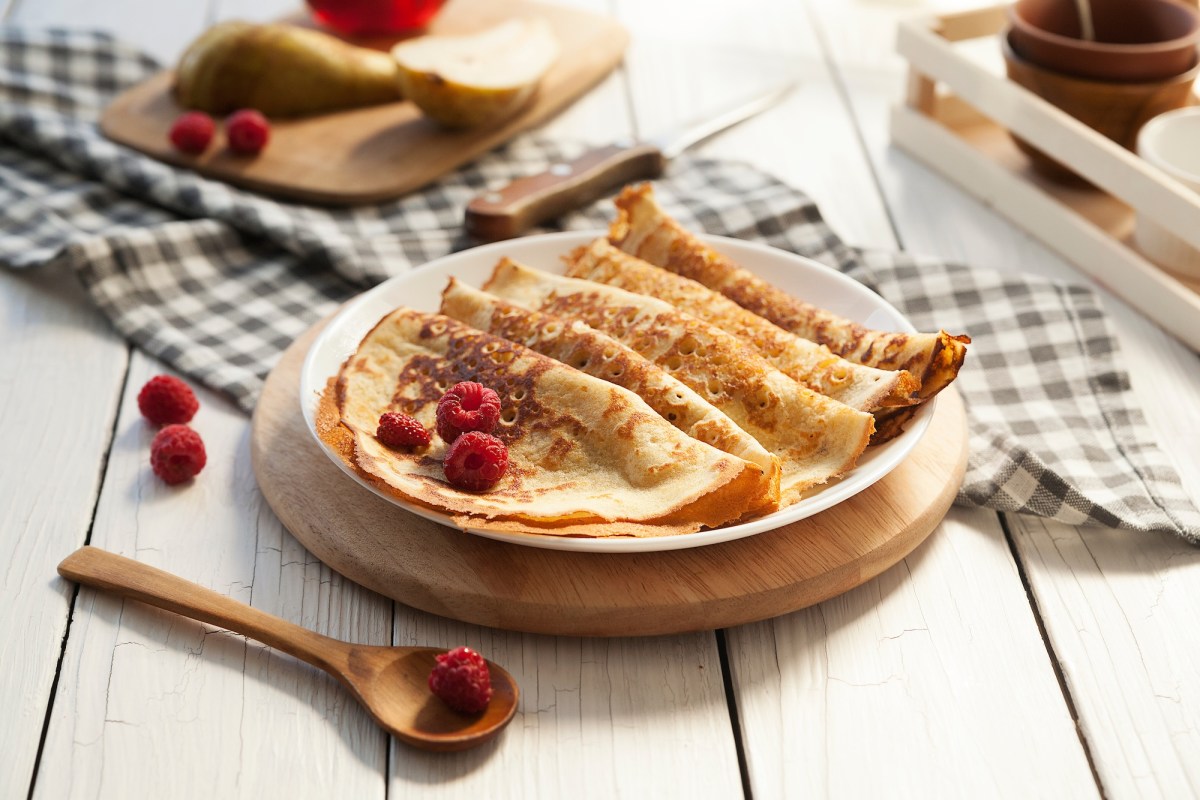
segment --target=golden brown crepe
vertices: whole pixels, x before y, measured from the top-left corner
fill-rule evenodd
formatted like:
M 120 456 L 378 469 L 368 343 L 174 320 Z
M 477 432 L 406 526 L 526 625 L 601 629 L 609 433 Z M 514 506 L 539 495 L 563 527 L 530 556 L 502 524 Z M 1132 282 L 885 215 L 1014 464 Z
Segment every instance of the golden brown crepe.
M 743 340 L 780 370 L 809 388 L 859 410 L 872 411 L 882 406 L 912 405 L 919 383 L 909 372 L 878 369 L 851 362 L 834 354 L 826 347 L 788 332 L 701 284 L 648 263 L 619 249 L 600 237 L 589 246 L 577 249 L 566 259 L 568 276 L 595 281 L 669 302 L 678 309 L 708 322 Z
M 880 369 L 909 371 L 920 380 L 919 399 L 929 399 L 955 379 L 966 355 L 967 336 L 954 336 L 944 332 L 915 334 L 875 331 L 798 300 L 770 284 L 708 247 L 666 214 L 655 201 L 650 185 L 627 186 L 617 199 L 618 217 L 610 229 L 610 241 L 627 253 L 695 281 L 722 294 L 748 310 L 801 337 L 823 344 L 843 358 Z
M 590 375 L 634 392 L 662 417 L 689 436 L 751 463 L 760 469 L 762 506 L 753 511 L 769 512 L 779 505 L 781 466 L 778 459 L 725 415 L 676 378 L 614 339 L 576 320 L 571 322 L 552 315 L 522 308 L 451 278 L 443 296 L 440 312 L 473 327 L 521 344 Z
M 358 473 L 383 490 L 420 505 L 448 513 L 462 526 L 553 535 L 650 536 L 686 533 L 735 520 L 760 502 L 754 491 L 761 483 L 760 468 L 691 438 L 665 421 L 633 393 L 582 373 L 519 345 L 471 328 L 446 317 L 401 308 L 385 317 L 363 340 L 356 352 L 346 361 L 325 400 L 320 434 Z M 461 380 L 475 380 L 497 391 L 502 400 L 501 419 L 494 433 L 508 444 L 509 469 L 495 488 L 482 492 L 466 492 L 448 484 L 441 469 L 446 444 L 436 435 L 430 447 L 413 451 L 384 447 L 374 436 L 381 413 L 401 410 L 433 430 L 437 401 L 448 387 Z
M 515 304 L 584 323 L 605 332 L 686 383 L 779 458 L 782 466 L 781 503 L 785 506 L 800 500 L 805 489 L 824 482 L 851 468 L 867 444 L 874 427 L 872 417 L 812 391 L 780 372 L 737 338 L 662 301 L 593 282 L 546 274 L 503 258 L 484 289 Z

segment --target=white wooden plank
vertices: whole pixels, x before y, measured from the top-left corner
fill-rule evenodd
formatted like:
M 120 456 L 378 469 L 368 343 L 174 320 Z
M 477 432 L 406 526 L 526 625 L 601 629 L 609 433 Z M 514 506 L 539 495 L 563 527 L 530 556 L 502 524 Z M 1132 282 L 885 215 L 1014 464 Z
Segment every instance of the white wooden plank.
M 208 3 L 200 0 L 191 0 L 185 3 L 166 3 L 153 0 L 116 0 L 99 4 L 88 0 L 13 0 L 14 4 L 7 23 L 31 28 L 48 27 L 62 27 L 74 29 L 92 29 L 110 32 L 126 43 L 139 47 L 166 65 L 171 65 L 185 47 L 205 27 Z
M 471 752 L 449 755 L 422 753 L 392 742 L 391 795 L 408 798 L 430 783 L 439 786 L 438 796 L 469 799 L 483 797 L 736 797 L 742 788 L 714 636 L 708 633 L 638 639 L 585 639 L 523 635 L 468 626 L 428 615 L 411 613 L 397 616 L 397 642 L 450 647 L 466 643 L 499 662 L 515 676 L 523 694 L 518 715 L 497 742 Z
M 252 770 L 246 757 L 278 734 L 267 723 L 254 734 L 241 725 L 236 744 L 213 744 L 232 737 L 220 718 L 235 718 L 251 701 L 234 695 L 240 654 L 247 652 L 239 641 L 173 620 L 154 611 L 120 603 L 89 593 L 66 662 L 61 708 L 47 746 L 46 762 L 64 766 L 38 788 L 42 795 L 91 791 L 110 796 L 165 788 L 168 775 L 206 774 L 205 794 L 214 786 L 247 795 L 257 773 L 274 778 L 274 771 Z M 536 647 L 524 644 L 524 637 L 479 631 L 476 636 L 511 640 L 507 646 L 525 668 L 517 674 L 525 685 L 530 676 L 552 675 L 551 706 L 545 709 L 547 687 L 525 692 L 536 708 L 523 714 L 524 737 L 505 736 L 500 745 L 523 766 L 520 779 L 529 784 L 570 785 L 589 795 L 581 776 L 605 775 L 607 782 L 639 795 L 644 787 L 669 791 L 680 783 L 666 764 L 692 776 L 692 785 L 735 793 L 740 782 L 712 635 L 699 635 L 618 645 L 540 638 Z M 451 786 L 472 786 L 475 797 L 492 786 L 509 761 L 499 758 L 491 769 L 479 769 L 480 754 L 433 757 L 396 747 L 397 776 L 422 775 L 448 780 L 465 769 L 475 783 L 456 781 Z M 619 81 L 610 81 L 580 114 L 575 108 L 556 123 L 557 132 L 603 142 L 630 130 L 622 97 L 616 113 L 600 108 L 622 90 Z M 577 739 L 576 730 L 583 727 L 589 732 L 580 742 L 592 751 L 612 741 L 628 763 L 648 762 L 664 742 L 672 748 L 655 762 L 661 766 L 632 773 L 614 770 L 602 759 L 586 770 L 587 758 L 557 755 L 556 769 L 547 770 L 544 749 Z M 219 589 L 234 574 L 245 571 L 244 556 L 223 567 L 204 564 L 211 557 L 193 551 L 170 559 Z M 146 753 L 169 755 L 173 763 L 150 775 L 129 774 L 129 758 Z M 302 731 L 286 763 L 320 761 L 304 757 L 305 747 L 330 749 L 321 731 Z M 630 691 L 621 680 L 610 686 L 609 669 L 621 674 L 643 672 L 654 676 L 653 682 L 635 681 Z M 81 686 L 81 679 L 92 672 L 108 677 L 105 693 L 122 701 L 120 710 L 104 700 L 99 683 Z M 453 624 L 397 608 L 399 626 L 410 626 L 424 618 L 437 628 Z M 132 508 L 103 509 L 104 519 L 147 515 L 140 501 Z M 646 726 L 638 715 L 645 706 L 664 710 L 662 722 Z M 472 637 L 429 634 L 419 637 L 430 644 L 445 638 L 447 645 Z M 555 713 L 558 696 L 583 698 L 573 711 L 564 701 L 562 717 Z M 172 747 L 153 747 L 188 727 L 186 740 Z M 180 636 L 181 625 L 189 631 L 183 653 L 168 646 Z M 163 567 L 155 552 L 133 542 L 134 551 Z M 173 695 L 170 707 L 157 711 L 151 698 Z M 295 780 L 327 788 L 301 769 Z M 153 479 L 142 473 L 136 480 L 154 490 Z M 624 726 L 641 728 L 641 736 L 626 736 Z M 286 697 L 269 707 L 295 703 L 295 697 Z M 275 784 L 271 794 L 285 794 L 288 787 Z M 671 703 L 657 698 L 665 684 Z M 614 727 L 611 705 L 623 715 Z M 510 663 L 482 642 L 479 648 Z M 233 519 L 227 527 L 246 527 Z M 266 554 L 257 552 L 260 568 Z M 356 745 L 358 759 L 367 759 Z
M 98 312 L 90 309 L 72 273 L 58 267 L 17 274 L 0 267 L 0 495 L 0 549 L 4 564 L 0 592 L 0 703 L 6 721 L 0 728 L 0 748 L 6 767 L 0 771 L 0 797 L 24 796 L 29 786 L 67 620 L 72 588 L 55 578 L 54 569 L 62 557 L 83 543 L 90 523 L 129 352 Z
M 437 786 L 439 796 L 470 798 L 485 796 L 534 797 L 600 797 L 735 796 L 741 791 L 738 765 L 714 635 L 708 633 L 637 640 L 582 639 L 525 635 L 470 626 L 396 606 L 396 643 L 452 647 L 467 643 L 512 671 L 523 693 L 519 715 L 495 743 L 479 750 L 446 756 L 422 753 L 392 742 L 390 769 L 392 795 L 408 796 L 431 784 Z M 605 144 L 633 131 L 621 76 L 616 74 L 542 129 L 537 135 Z M 604 14 L 607 4 L 602 0 L 576 0 L 571 4 Z
M 1108 798 L 1193 797 L 1200 794 L 1200 640 L 1195 621 L 1200 610 L 1200 551 L 1172 537 L 1139 535 L 1107 530 L 1077 529 L 1032 518 L 1013 518 L 1010 523 L 1063 672 Z
M 676 3 L 619 1 L 619 18 L 635 33 L 634 43 L 626 60 L 639 135 L 656 135 L 794 78 L 798 86 L 780 105 L 717 136 L 696 149 L 705 155 L 747 161 L 805 191 L 818 203 L 830 224 L 849 242 L 887 247 L 894 242 L 870 174 L 854 145 L 857 135 L 850 120 L 841 110 L 836 88 L 827 78 L 822 58 L 799 3 L 785 6 L 767 1 L 690 5 L 684 13 Z
M 123 601 L 83 588 L 77 606 L 35 793 L 36 797 L 139 797 L 314 796 L 382 797 L 387 737 L 339 684 L 313 668 L 239 637 L 130 601 Z M 142 384 L 162 367 L 139 353 L 134 357 L 92 537 L 92 544 L 151 564 L 323 633 L 354 641 L 384 644 L 390 640 L 392 603 L 332 574 L 285 532 L 257 491 L 249 462 L 248 419 L 228 402 L 208 392 L 198 392 L 202 406 L 192 425 L 205 439 L 209 464 L 192 484 L 172 489 L 159 481 L 148 467 L 148 447 L 155 430 L 139 416 L 134 399 Z
M 233 19 L 245 20 L 251 22 L 272 22 L 299 13 L 304 13 L 306 9 L 305 5 L 294 0 L 255 0 L 251 3 L 247 3 L 242 0 L 210 0 L 211 19 L 212 23 Z
M 1104 790 L 1108 797 L 1189 796 L 1199 792 L 1200 743 L 1196 735 L 1200 713 L 1200 639 L 1194 623 L 1200 579 L 1196 550 L 1170 538 L 1133 535 L 1099 529 L 1079 529 L 1011 515 L 1009 522 L 1051 645 L 1067 684 Z M 1076 282 L 1087 280 L 1079 272 L 947 182 L 887 145 L 883 122 L 889 105 L 901 98 L 901 67 L 894 56 L 874 56 L 879 37 L 863 42 L 861 19 L 875 18 L 877 27 L 885 22 L 886 11 L 875 5 L 867 15 L 860 4 L 822 2 L 817 8 L 833 49 L 842 53 L 839 63 L 897 223 L 909 247 L 992 269 L 1034 272 Z M 1200 463 L 1193 444 L 1200 438 L 1200 376 L 1196 356 L 1127 305 L 1100 289 L 1102 300 L 1114 323 L 1135 391 L 1160 442 L 1196 500 L 1200 500 Z
M 1098 794 L 996 517 L 988 512 L 954 508 L 939 530 L 901 565 L 844 596 L 781 619 L 729 631 L 731 657 L 753 791 L 758 797 L 1093 797 Z
M 180 793 L 180 787 L 195 787 L 194 795 L 328 792 L 356 796 L 380 790 L 373 781 L 382 771 L 370 742 L 375 730 L 335 686 L 305 667 L 219 632 L 84 590 L 44 759 L 49 766 L 38 786 L 38 796 Z M 523 766 L 520 779 L 530 785 L 567 785 L 598 797 L 580 777 L 636 795 L 646 786 L 661 794 L 680 785 L 673 768 L 689 775 L 691 786 L 736 794 L 739 778 L 713 637 L 704 635 L 624 643 L 560 640 L 476 631 L 480 648 L 507 663 L 520 660 L 519 677 L 535 705 L 500 746 Z M 135 556 L 240 597 L 335 635 L 376 634 L 380 610 L 323 568 L 313 565 L 251 492 L 237 488 L 248 480 L 243 427 L 236 413 L 208 397 L 196 426 L 203 424 L 211 462 L 188 496 L 159 486 L 143 464 L 150 433 L 142 430 L 128 399 L 94 543 Z M 555 123 L 550 132 L 603 142 L 629 131 L 619 79 L 611 81 Z M 465 769 L 475 779 L 473 795 L 486 794 L 508 761 L 498 758 L 490 769 L 476 769 L 486 756 L 434 757 L 397 749 L 392 756 L 405 773 L 448 779 Z M 614 749 L 627 762 L 648 767 L 633 774 L 581 757 L 578 747 Z M 332 601 L 351 619 L 316 619 L 301 611 L 323 596 L 321 587 L 332 582 Z M 423 618 L 440 630 L 455 624 L 398 609 L 398 626 L 411 628 Z M 574 740 L 580 744 L 548 771 L 546 753 Z M 419 639 L 450 644 L 473 637 L 427 632 Z M 308 707 L 315 695 L 316 704 L 335 708 L 333 726 Z M 293 606 L 276 607 L 274 582 L 293 597 Z M 663 720 L 647 725 L 641 714 L 646 707 L 663 711 Z M 138 385 L 153 371 L 139 359 L 132 382 Z M 484 637 L 505 640 L 509 659 L 482 641 Z M 222 445 L 239 452 L 219 462 L 214 455 Z M 580 701 L 557 715 L 558 698 Z M 162 47 L 158 57 L 172 59 L 179 47 Z M 641 729 L 641 736 L 627 736 L 626 726 Z M 609 679 L 610 672 L 635 680 Z M 667 754 L 653 755 L 666 742 Z
M 903 565 L 853 593 L 805 612 L 727 633 L 752 789 L 757 796 L 968 796 L 1038 791 L 1071 796 L 1095 796 L 1095 786 L 1011 557 L 993 513 L 960 511 Z M 749 159 L 814 195 L 833 224 L 852 242 L 887 247 L 895 243 L 855 129 L 823 60 L 808 19 L 796 8 L 790 17 L 774 5 L 769 32 L 755 38 L 735 17 L 761 21 L 765 10 L 738 6 L 715 22 L 711 5 L 703 36 L 726 29 L 738 31 L 742 48 L 769 49 L 778 35 L 799 58 L 802 86 L 799 102 L 780 107 L 709 145 L 711 152 Z M 647 85 L 630 63 L 636 112 L 671 102 L 652 87 L 677 87 L 708 78 L 710 73 L 669 76 L 670 62 L 661 60 Z M 672 31 L 684 38 L 692 32 L 680 17 Z

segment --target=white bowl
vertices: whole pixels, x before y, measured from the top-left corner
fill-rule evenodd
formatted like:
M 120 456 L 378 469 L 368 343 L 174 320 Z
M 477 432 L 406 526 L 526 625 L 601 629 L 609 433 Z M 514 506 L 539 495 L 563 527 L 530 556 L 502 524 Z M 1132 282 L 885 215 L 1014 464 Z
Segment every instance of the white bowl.
M 565 272 L 560 256 L 603 235 L 604 231 L 547 234 L 491 244 L 443 257 L 385 282 L 352 300 L 326 327 L 312 345 L 303 366 L 300 383 L 300 402 L 309 430 L 328 456 L 353 480 L 405 510 L 450 527 L 458 527 L 449 516 L 405 502 L 380 491 L 362 479 L 325 445 L 316 432 L 315 415 L 320 392 L 363 338 L 384 315 L 401 305 L 422 311 L 437 312 L 441 293 L 450 275 L 477 288 L 487 280 L 500 256 L 508 256 L 528 266 L 559 274 Z M 799 503 L 748 522 L 686 535 L 645 538 L 583 538 L 507 533 L 467 529 L 469 533 L 529 546 L 564 550 L 602 552 L 638 552 L 679 549 L 718 543 L 768 531 L 823 511 L 869 487 L 899 465 L 924 435 L 933 413 L 933 403 L 927 403 L 914 417 L 902 435 L 882 445 L 871 447 L 861 456 L 855 468 L 838 479 L 809 491 Z M 871 328 L 904 332 L 916 331 L 901 313 L 868 288 L 824 265 L 775 248 L 722 237 L 707 236 L 704 241 L 778 287 Z
M 1200 106 L 1174 110 L 1155 117 L 1141 129 L 1137 142 L 1137 152 L 1144 160 L 1160 169 L 1191 190 L 1200 193 Z M 1188 280 L 1200 280 L 1200 251 L 1161 226 L 1149 214 L 1138 212 L 1134 237 L 1137 246 L 1145 255 L 1170 271 Z

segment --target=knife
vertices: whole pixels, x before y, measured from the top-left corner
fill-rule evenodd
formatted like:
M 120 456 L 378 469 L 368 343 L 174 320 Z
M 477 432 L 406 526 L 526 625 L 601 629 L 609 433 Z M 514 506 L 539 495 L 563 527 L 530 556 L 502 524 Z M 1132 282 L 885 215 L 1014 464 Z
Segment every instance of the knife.
M 621 141 L 591 150 L 572 162 L 555 164 L 547 171 L 514 181 L 501 188 L 480 194 L 467 203 L 464 226 L 468 234 L 477 240 L 492 241 L 512 238 L 534 226 L 597 199 L 607 191 L 631 181 L 656 177 L 662 173 L 667 162 L 692 146 L 775 105 L 795 87 L 794 81 L 748 98 L 714 115 L 692 121 L 681 127 L 642 141 Z

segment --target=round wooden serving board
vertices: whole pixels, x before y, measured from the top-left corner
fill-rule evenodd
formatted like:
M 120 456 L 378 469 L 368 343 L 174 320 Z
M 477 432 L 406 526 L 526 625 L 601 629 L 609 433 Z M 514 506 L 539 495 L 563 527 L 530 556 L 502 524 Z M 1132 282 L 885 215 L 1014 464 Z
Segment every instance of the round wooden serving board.
M 818 603 L 862 584 L 902 560 L 937 526 L 952 502 L 966 470 L 967 436 L 963 402 L 952 388 L 941 395 L 929 430 L 912 454 L 888 476 L 856 496 L 824 512 L 779 529 L 722 544 L 662 552 L 623 554 L 581 553 L 534 548 L 490 540 L 433 523 L 394 506 L 351 480 L 319 447 L 303 420 L 298 393 L 300 366 L 320 324 L 291 345 L 267 380 L 252 422 L 251 459 L 262 493 L 286 527 L 317 557 L 352 580 L 410 606 L 466 622 L 506 629 L 558 635 L 617 636 L 666 634 L 727 627 L 776 616 Z

